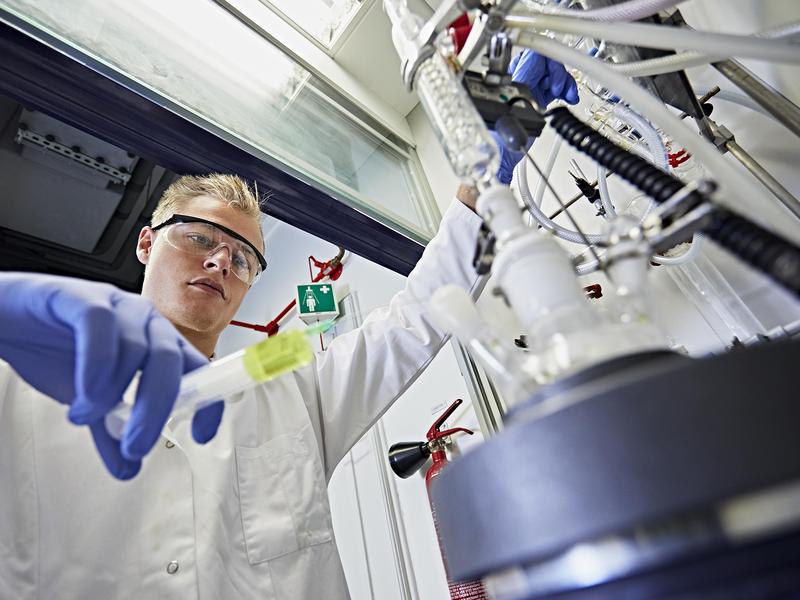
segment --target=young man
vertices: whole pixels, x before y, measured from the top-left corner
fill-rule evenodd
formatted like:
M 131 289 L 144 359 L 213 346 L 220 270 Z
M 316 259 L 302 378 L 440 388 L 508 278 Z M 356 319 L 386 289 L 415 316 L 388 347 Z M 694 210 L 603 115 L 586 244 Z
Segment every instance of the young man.
M 220 425 L 220 407 L 206 408 L 206 423 L 195 421 L 195 437 L 203 441 L 217 435 L 205 445 L 195 444 L 187 424 L 169 425 L 158 436 L 170 403 L 150 404 L 148 414 L 132 426 L 147 433 L 126 440 L 119 455 L 109 453 L 110 440 L 103 430 L 102 414 L 121 397 L 119 384 L 111 403 L 93 403 L 79 392 L 68 413 L 73 422 L 91 424 L 97 447 L 112 472 L 130 481 L 119 481 L 106 474 L 85 431 L 64 425 L 64 409 L 6 369 L 0 371 L 0 474 L 0 597 L 87 598 L 347 598 L 346 586 L 334 542 L 326 485 L 338 461 L 429 363 L 446 339 L 424 316 L 424 302 L 441 284 L 454 283 L 473 290 L 478 282 L 470 263 L 480 219 L 462 204 L 456 202 L 444 217 L 442 227 L 390 307 L 369 316 L 362 327 L 339 338 L 308 367 L 245 393 L 239 402 L 227 405 Z M 148 299 L 202 355 L 211 356 L 218 337 L 235 312 L 258 271 L 263 250 L 257 201 L 239 178 L 217 175 L 181 178 L 168 189 L 153 218 L 154 226 L 142 228 L 136 253 L 146 266 L 142 298 L 120 293 L 108 302 L 110 310 L 138 300 L 138 309 L 150 310 Z M 106 320 L 95 306 L 71 315 L 61 305 L 75 283 L 63 278 L 53 292 L 42 291 L 48 310 L 23 306 L 15 322 L 53 319 L 53 325 L 96 320 L 102 326 Z M 203 360 L 177 345 L 139 363 L 182 360 L 196 367 Z M 126 348 L 94 358 L 113 375 Z M 149 335 L 181 340 L 165 322 L 151 331 L 152 319 L 143 327 Z M 79 282 L 86 295 L 112 293 L 106 285 Z M 5 290 L 22 284 L 5 274 Z M 161 383 L 144 369 L 143 383 Z M 30 293 L 14 288 L 16 297 Z M 140 459 L 155 444 L 146 461 Z
M 125 293 L 107 285 L 63 278 L 23 274 L 0 274 L 0 357 L 11 365 L 0 361 L 0 598 L 206 598 L 343 599 L 349 596 L 333 538 L 326 483 L 342 456 L 426 367 L 447 338 L 424 315 L 424 301 L 443 284 L 454 283 L 474 292 L 479 281 L 470 263 L 481 219 L 461 203 L 455 201 L 404 287 L 387 308 L 371 313 L 360 328 L 336 339 L 311 365 L 247 392 L 223 410 L 220 402 L 197 413 L 191 425 L 166 423 L 182 374 L 207 362 L 218 338 L 264 265 L 258 203 L 246 185 L 235 176 L 183 177 L 170 187 L 138 240 L 137 255 L 146 266 L 142 297 Z M 107 435 L 102 418 L 120 399 L 137 370 L 141 372 L 133 414 L 121 444 Z M 87 425 L 92 435 L 64 424 L 65 403 L 72 423 Z

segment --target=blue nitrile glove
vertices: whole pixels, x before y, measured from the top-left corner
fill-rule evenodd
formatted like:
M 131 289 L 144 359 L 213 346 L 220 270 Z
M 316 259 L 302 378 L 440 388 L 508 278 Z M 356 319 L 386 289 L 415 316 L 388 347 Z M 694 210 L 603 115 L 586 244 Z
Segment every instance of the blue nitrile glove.
M 542 110 L 555 99 L 561 99 L 571 104 L 577 103 L 578 99 L 577 83 L 567 72 L 564 66 L 531 50 L 526 50 L 513 58 L 509 66 L 509 72 L 512 76 L 512 81 L 526 84 L 531 91 L 534 98 Z M 518 162 L 523 159 L 524 155 L 522 151 L 511 150 L 502 142 L 500 137 L 493 130 L 492 134 L 501 152 L 501 162 L 497 175 L 500 182 L 507 185 L 511 182 L 513 171 Z M 532 145 L 533 140 L 529 138 L 526 150 Z
M 174 404 L 182 375 L 209 362 L 153 306 L 149 300 L 105 284 L 64 277 L 16 273 L 0 273 L 0 357 L 8 362 L 22 378 L 38 390 L 60 402 L 71 405 L 68 415 L 72 423 L 89 426 L 96 446 L 108 470 L 118 479 L 130 479 L 139 472 L 142 458 L 156 443 Z M 131 417 L 121 443 L 112 438 L 105 429 L 104 415 L 117 404 L 137 371 L 142 372 Z M 197 413 L 192 424 L 193 437 L 203 444 L 214 436 L 222 416 L 223 402 L 218 402 Z
M 579 99 L 576 81 L 567 72 L 562 64 L 538 54 L 531 50 L 526 50 L 513 58 L 509 66 L 509 71 L 514 82 L 523 83 L 528 86 L 542 111 L 554 100 L 560 99 L 574 105 Z
M 505 185 L 510 184 L 515 166 L 524 158 L 525 154 L 523 151 L 512 150 L 506 146 L 501 137 L 496 131 L 492 130 L 490 132 L 496 144 L 500 151 L 500 165 L 498 169 L 497 176 L 498 180 Z M 529 149 L 533 142 L 533 138 L 529 138 L 528 142 L 525 150 Z

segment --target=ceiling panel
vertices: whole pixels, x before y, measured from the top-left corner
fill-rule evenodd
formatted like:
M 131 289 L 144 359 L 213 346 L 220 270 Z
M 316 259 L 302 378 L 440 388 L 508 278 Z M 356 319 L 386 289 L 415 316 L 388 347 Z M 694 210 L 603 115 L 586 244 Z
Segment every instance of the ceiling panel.
M 333 56 L 338 63 L 366 86 L 369 90 L 404 116 L 408 114 L 418 102 L 416 94 L 407 92 L 400 76 L 400 62 L 391 40 L 391 29 L 388 17 L 385 13 L 381 1 L 375 1 L 357 25 Z M 416 13 L 426 18 L 432 14 L 432 10 L 422 0 L 408 3 Z

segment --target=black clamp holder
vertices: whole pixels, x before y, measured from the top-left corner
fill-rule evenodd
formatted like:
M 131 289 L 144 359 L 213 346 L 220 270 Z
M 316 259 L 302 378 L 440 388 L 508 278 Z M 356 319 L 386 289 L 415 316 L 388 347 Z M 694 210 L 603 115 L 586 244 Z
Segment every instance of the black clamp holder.
M 511 114 L 518 120 L 531 137 L 538 137 L 543 130 L 546 123 L 544 116 L 536 109 L 537 105 L 529 89 L 525 84 L 508 81 L 496 84 L 489 84 L 480 73 L 468 72 L 464 74 L 463 84 L 472 102 L 488 128 L 495 129 L 497 120 L 506 115 Z
M 478 236 L 476 248 L 472 263 L 478 275 L 485 275 L 489 273 L 495 256 L 496 237 L 486 223 L 482 223 Z

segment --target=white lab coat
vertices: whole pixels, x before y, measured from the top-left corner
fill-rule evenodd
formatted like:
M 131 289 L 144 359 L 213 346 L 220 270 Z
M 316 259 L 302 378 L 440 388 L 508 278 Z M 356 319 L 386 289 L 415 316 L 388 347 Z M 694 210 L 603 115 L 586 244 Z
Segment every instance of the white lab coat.
M 326 485 L 336 465 L 359 438 L 428 365 L 445 340 L 424 314 L 424 303 L 441 284 L 451 282 L 473 290 L 479 283 L 470 263 L 480 219 L 457 201 L 447 212 L 439 232 L 390 306 L 369 315 L 361 328 L 339 337 L 308 367 L 253 389 L 238 403 L 228 404 L 217 436 L 204 447 L 193 442 L 186 423 L 167 430 L 133 481 L 116 481 L 104 470 L 87 429 L 66 422 L 66 407 L 48 399 L 21 380 L 6 363 L 0 362 L 0 600 L 213 599 L 347 599 L 348 592 L 334 540 Z

